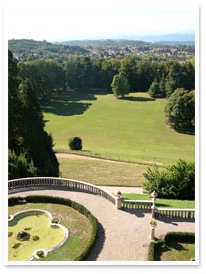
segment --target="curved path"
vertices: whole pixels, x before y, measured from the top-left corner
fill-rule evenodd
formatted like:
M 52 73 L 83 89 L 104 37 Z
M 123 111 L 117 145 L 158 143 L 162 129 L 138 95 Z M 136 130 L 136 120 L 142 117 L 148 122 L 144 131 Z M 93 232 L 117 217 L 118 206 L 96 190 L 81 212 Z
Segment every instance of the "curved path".
M 147 254 L 150 241 L 150 228 L 149 224 L 151 217 L 151 212 L 142 210 L 132 209 L 117 210 L 112 203 L 100 196 L 81 192 L 64 190 L 63 188 L 53 189 L 39 189 L 35 188 L 9 195 L 9 197 L 14 196 L 25 196 L 35 194 L 43 195 L 59 196 L 73 200 L 85 206 L 97 218 L 99 227 L 97 240 L 91 254 L 87 260 L 90 261 L 106 261 L 111 262 L 108 264 L 115 264 L 115 261 L 119 261 L 119 265 L 121 260 L 122 262 L 129 261 L 133 264 L 140 264 L 136 261 L 147 261 Z M 168 231 L 180 231 L 195 232 L 195 222 L 183 219 L 162 218 L 157 221 L 157 227 L 155 233 L 155 237 L 158 239 L 163 238 Z

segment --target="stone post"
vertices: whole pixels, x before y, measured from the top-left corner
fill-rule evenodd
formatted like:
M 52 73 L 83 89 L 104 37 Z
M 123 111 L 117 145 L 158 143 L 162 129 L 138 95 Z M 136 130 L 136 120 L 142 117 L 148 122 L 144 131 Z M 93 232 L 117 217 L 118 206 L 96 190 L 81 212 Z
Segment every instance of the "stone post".
M 151 207 L 152 211 L 152 218 L 155 218 L 155 211 L 156 207 L 155 206 L 155 202 L 156 198 L 158 195 L 156 191 L 154 191 L 151 193 L 152 199 L 152 201 L 153 203 Z
M 116 205 L 117 209 L 121 209 L 121 202 L 122 200 L 120 196 L 117 196 L 116 201 Z
M 150 229 L 150 239 L 154 240 L 155 230 L 155 226 L 152 226 L 151 224 Z
M 122 200 L 121 195 L 123 194 L 119 191 L 117 191 L 116 195 L 115 193 L 116 199 L 116 205 L 117 209 L 121 209 L 121 204 Z

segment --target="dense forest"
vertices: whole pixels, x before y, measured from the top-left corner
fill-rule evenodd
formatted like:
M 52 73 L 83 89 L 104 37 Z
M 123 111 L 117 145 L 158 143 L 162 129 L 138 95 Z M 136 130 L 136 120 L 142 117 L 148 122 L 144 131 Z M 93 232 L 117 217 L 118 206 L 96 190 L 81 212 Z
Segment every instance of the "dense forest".
M 114 76 L 120 72 L 123 72 L 127 75 L 132 91 L 149 92 L 151 96 L 164 98 L 168 96 L 177 88 L 184 88 L 188 90 L 193 90 L 195 86 L 195 69 L 193 60 L 185 63 L 180 63 L 176 61 L 160 62 L 139 61 L 138 62 L 128 57 L 121 59 L 109 59 L 107 60 L 99 58 L 93 59 L 89 57 L 73 56 L 69 56 L 66 62 L 62 64 L 52 60 L 40 60 L 23 62 L 19 62 L 18 65 L 20 75 L 22 79 L 29 78 L 39 99 L 49 100 L 54 93 L 76 90 L 86 91 L 96 89 L 104 89 L 111 90 L 110 86 Z M 158 84 L 158 90 L 153 88 L 154 84 Z

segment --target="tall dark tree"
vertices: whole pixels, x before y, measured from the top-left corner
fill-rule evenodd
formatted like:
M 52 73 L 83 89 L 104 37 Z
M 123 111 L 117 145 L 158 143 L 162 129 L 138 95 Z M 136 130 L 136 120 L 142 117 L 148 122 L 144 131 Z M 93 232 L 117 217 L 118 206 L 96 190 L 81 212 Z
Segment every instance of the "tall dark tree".
M 12 52 L 9 51 L 8 54 L 8 107 L 8 144 L 10 149 L 12 149 L 16 150 L 19 146 L 20 136 L 18 124 L 21 118 L 19 110 L 20 110 L 21 103 L 18 97 L 18 88 L 19 84 L 18 73 L 17 62 L 18 62 L 15 58 Z
M 42 112 L 39 104 L 31 85 L 30 81 L 27 79 L 21 83 L 19 89 L 19 96 L 21 100 L 22 104 L 22 137 L 24 141 L 23 143 L 24 147 L 30 156 L 34 163 L 35 167 L 37 167 L 37 171 L 39 176 L 58 176 L 58 168 L 59 164 L 53 151 L 53 142 L 52 138 L 44 129 L 44 125 Z
M 178 88 L 183 88 L 184 86 L 184 82 L 182 70 L 181 64 L 175 62 L 170 68 L 169 72 L 166 78 L 166 82 L 165 85 L 167 97 L 168 97 Z
M 30 174 L 29 170 L 36 173 L 35 174 L 39 176 L 59 176 L 59 164 L 53 150 L 53 143 L 52 136 L 47 133 L 44 129 L 44 124 L 43 117 L 38 100 L 32 86 L 31 82 L 27 79 L 21 81 L 19 86 L 17 63 L 13 60 L 13 55 L 9 51 L 9 107 L 8 117 L 9 125 L 9 150 L 11 150 L 9 161 L 13 161 L 9 165 L 10 168 L 9 173 L 10 179 L 17 176 L 17 172 L 19 170 L 18 177 L 24 176 L 26 167 L 28 168 L 28 173 Z M 14 163 L 18 164 L 20 163 L 21 168 L 14 169 Z M 15 171 L 12 175 L 12 170 Z

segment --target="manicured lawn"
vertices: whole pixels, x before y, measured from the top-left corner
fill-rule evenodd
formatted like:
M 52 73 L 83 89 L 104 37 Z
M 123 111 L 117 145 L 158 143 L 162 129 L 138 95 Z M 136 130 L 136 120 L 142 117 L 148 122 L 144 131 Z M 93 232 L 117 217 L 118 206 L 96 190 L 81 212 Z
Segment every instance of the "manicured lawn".
M 194 161 L 194 155 L 195 147 L 194 136 L 178 133 L 168 128 L 164 122 L 165 118 L 164 113 L 165 99 L 151 100 L 146 93 L 132 93 L 124 100 L 118 100 L 111 94 L 102 94 L 96 95 L 90 94 L 86 95 L 79 93 L 55 97 L 48 106 L 42 106 L 46 123 L 45 129 L 53 135 L 55 145 L 54 149 L 59 152 L 69 152 L 68 139 L 75 136 L 81 137 L 83 142 L 83 149 L 82 153 L 89 155 L 101 156 L 102 157 L 148 164 L 155 163 L 162 165 L 175 163 L 179 158 L 190 161 Z
M 85 250 L 85 246 L 87 246 L 89 240 L 91 235 L 91 225 L 89 221 L 86 217 L 70 207 L 58 204 L 36 203 L 27 203 L 27 204 L 12 206 L 8 207 L 9 214 L 13 214 L 22 210 L 31 209 L 42 209 L 46 210 L 50 212 L 54 218 L 58 218 L 64 226 L 68 228 L 69 232 L 69 237 L 67 241 L 63 245 L 57 249 L 53 251 L 48 253 L 48 256 L 44 259 L 40 260 L 53 261 L 72 261 L 79 256 Z

